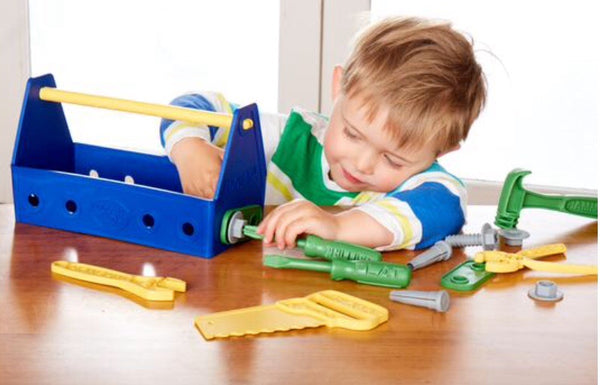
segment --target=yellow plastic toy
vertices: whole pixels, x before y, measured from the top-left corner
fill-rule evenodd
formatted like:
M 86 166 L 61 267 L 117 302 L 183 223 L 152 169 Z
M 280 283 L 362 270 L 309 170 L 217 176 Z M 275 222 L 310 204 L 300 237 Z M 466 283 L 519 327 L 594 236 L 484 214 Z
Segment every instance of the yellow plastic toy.
M 499 251 L 485 251 L 477 253 L 474 258 L 475 262 L 481 263 L 485 262 L 485 270 L 489 272 L 500 273 L 514 272 L 526 267 L 538 271 L 569 274 L 592 275 L 597 275 L 597 266 L 581 265 L 575 265 L 547 262 L 535 261 L 534 259 L 547 256 L 566 253 L 566 246 L 563 244 L 553 244 L 533 249 L 525 250 L 515 253 L 510 253 Z
M 178 120 L 186 122 L 192 125 L 207 125 L 228 128 L 231 126 L 233 116 L 229 114 L 210 112 L 188 108 L 133 101 L 129 100 L 108 97 L 61 90 L 51 87 L 41 87 L 39 95 L 41 100 L 63 103 L 67 103 L 106 109 L 135 113 L 159 117 L 172 120 Z
M 175 291 L 182 292 L 186 292 L 186 282 L 175 278 L 167 277 L 148 277 L 128 274 L 118 271 L 87 264 L 64 261 L 56 261 L 51 264 L 51 272 L 79 280 L 116 287 L 136 295 L 144 299 L 151 301 L 173 301 Z
M 314 293 L 305 297 L 282 300 L 270 305 L 252 307 L 216 313 L 197 317 L 194 323 L 206 340 L 221 337 L 240 336 L 250 334 L 267 333 L 322 326 L 337 327 L 354 330 L 370 330 L 388 320 L 388 310 L 378 305 L 344 293 L 332 290 L 327 290 Z

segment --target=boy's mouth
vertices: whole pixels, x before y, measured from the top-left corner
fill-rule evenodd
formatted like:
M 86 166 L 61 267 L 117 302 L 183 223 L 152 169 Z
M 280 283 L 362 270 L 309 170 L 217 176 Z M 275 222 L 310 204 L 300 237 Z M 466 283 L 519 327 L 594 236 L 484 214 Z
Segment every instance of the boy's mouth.
M 365 183 L 361 180 L 356 178 L 342 167 L 342 173 L 345 179 L 349 181 L 352 184 L 358 185 L 359 184 L 363 184 Z

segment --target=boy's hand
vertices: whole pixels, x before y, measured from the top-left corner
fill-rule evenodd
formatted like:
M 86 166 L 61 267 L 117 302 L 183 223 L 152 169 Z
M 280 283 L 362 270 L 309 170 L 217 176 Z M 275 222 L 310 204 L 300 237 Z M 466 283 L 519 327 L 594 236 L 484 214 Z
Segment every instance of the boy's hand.
M 298 236 L 303 233 L 309 233 L 327 239 L 334 240 L 338 238 L 339 224 L 339 220 L 337 216 L 327 212 L 309 201 L 301 200 L 297 200 L 282 205 L 278 207 L 268 215 L 266 216 L 257 229 L 258 233 L 264 236 L 264 243 L 271 245 L 275 244 L 280 249 L 295 247 L 295 241 Z
M 303 200 L 296 200 L 277 207 L 260 224 L 257 231 L 264 236 L 264 242 L 269 246 L 275 245 L 280 249 L 295 247 L 296 238 L 303 233 L 312 234 L 328 240 L 342 241 L 373 248 L 389 245 L 394 239 L 393 234 L 386 228 L 369 215 L 359 210 L 348 210 L 335 214 L 329 213 L 311 202 Z
M 184 193 L 197 196 L 208 199 L 212 199 L 215 193 L 223 161 L 224 150 L 213 145 L 200 138 L 190 137 L 181 140 L 174 145 L 171 152 L 171 157 L 177 168 Z

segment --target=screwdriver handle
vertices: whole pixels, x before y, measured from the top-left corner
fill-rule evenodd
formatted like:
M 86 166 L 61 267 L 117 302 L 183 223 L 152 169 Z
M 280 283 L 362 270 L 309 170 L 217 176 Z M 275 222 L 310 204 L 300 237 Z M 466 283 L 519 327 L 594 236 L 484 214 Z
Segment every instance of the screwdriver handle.
M 332 280 L 350 279 L 359 283 L 394 288 L 404 288 L 409 285 L 412 275 L 411 269 L 408 266 L 383 262 L 373 261 L 356 261 L 332 260 L 331 273 Z
M 305 256 L 316 258 L 321 258 L 329 260 L 357 260 L 382 261 L 382 254 L 375 250 L 361 246 L 343 242 L 326 240 L 314 235 L 309 235 L 304 239 L 298 239 L 297 243 L 298 247 L 303 249 Z M 243 232 L 245 236 L 253 239 L 262 240 L 263 236 L 257 233 L 257 226 L 244 225 Z
M 365 247 L 344 242 L 326 240 L 313 235 L 308 235 L 305 239 L 301 239 L 297 241 L 298 246 L 304 250 L 304 254 L 309 257 L 331 260 L 362 261 L 382 261 L 382 254 L 375 250 Z

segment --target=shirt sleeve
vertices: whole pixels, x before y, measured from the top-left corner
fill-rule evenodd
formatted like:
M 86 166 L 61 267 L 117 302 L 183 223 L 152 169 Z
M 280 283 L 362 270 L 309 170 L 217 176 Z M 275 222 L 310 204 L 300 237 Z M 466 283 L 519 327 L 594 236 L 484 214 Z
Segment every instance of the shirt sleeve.
M 188 137 L 195 137 L 203 139 L 212 143 L 222 148 L 227 144 L 230 129 L 208 126 L 194 126 L 184 122 L 162 119 L 160 125 L 160 133 L 161 143 L 165 149 L 166 154 L 170 157 L 171 150 L 176 143 L 181 140 Z M 177 106 L 215 112 L 232 114 L 237 109 L 237 105 L 226 100 L 222 94 L 214 92 L 198 92 L 180 96 L 174 99 L 170 104 Z M 287 115 L 275 113 L 264 113 L 259 111 L 260 120 L 266 161 L 269 162 L 276 148 L 286 123 L 287 119 Z
M 378 248 L 379 250 L 420 249 L 426 248 L 449 235 L 459 232 L 465 222 L 465 209 L 466 190 L 460 182 L 451 182 L 447 180 L 443 183 L 436 181 L 427 181 L 408 190 L 398 191 L 387 194 L 380 199 L 358 206 L 355 210 L 360 210 L 371 216 L 383 226 L 392 232 L 394 238 L 391 244 Z
M 166 152 L 169 156 L 174 145 L 183 138 L 192 137 L 200 138 L 218 145 L 220 140 L 225 134 L 221 128 L 203 125 L 197 126 L 189 124 L 185 122 L 162 119 L 160 125 L 160 133 L 161 143 L 164 147 Z M 228 113 L 232 113 L 234 106 L 226 100 L 221 94 L 208 92 L 202 93 L 192 93 L 180 96 L 171 101 L 170 104 L 176 106 L 214 112 Z

